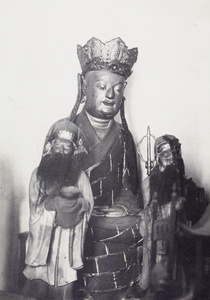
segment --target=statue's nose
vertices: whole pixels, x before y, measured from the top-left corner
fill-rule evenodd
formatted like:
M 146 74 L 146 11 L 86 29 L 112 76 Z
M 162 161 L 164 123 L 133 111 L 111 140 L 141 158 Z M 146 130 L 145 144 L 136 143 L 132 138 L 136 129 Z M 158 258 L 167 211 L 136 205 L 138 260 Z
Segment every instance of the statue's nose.
M 108 99 L 114 99 L 115 93 L 114 94 L 114 90 L 111 86 L 107 91 L 106 96 Z

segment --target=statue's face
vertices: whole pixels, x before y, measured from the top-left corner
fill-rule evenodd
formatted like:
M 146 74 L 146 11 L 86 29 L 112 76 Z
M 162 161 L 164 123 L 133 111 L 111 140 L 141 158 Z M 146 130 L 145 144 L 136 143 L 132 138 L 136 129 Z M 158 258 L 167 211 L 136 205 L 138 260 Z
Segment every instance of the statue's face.
M 123 76 L 112 73 L 106 70 L 101 70 L 97 71 L 91 71 L 86 73 L 84 81 L 84 92 L 86 96 L 85 104 L 85 108 L 88 113 L 94 117 L 101 119 L 112 119 L 119 111 L 122 102 L 122 98 L 124 93 L 125 80 Z
M 160 171 L 164 171 L 165 168 L 169 165 L 173 164 L 173 155 L 171 149 L 166 149 L 168 150 L 163 151 L 159 154 L 158 155 L 158 159 L 159 167 Z
M 66 139 L 65 139 L 58 138 L 54 139 L 52 143 L 51 152 L 52 154 L 59 153 L 63 155 L 66 154 L 72 154 L 74 150 L 74 147 L 71 141 L 66 140 Z

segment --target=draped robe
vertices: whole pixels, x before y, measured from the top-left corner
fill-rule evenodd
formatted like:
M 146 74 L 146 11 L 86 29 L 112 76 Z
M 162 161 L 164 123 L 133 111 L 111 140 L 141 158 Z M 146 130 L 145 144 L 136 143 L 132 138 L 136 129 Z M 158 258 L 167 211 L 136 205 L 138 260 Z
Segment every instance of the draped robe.
M 95 209 L 103 207 L 110 207 L 121 206 L 128 214 L 128 216 L 120 217 L 92 216 L 90 220 L 85 246 L 84 281 L 86 288 L 89 292 L 105 292 L 115 290 L 119 290 L 128 286 L 138 279 L 138 264 L 137 245 L 141 237 L 139 233 L 139 218 L 136 214 L 140 211 L 139 196 L 139 182 L 137 170 L 136 152 L 133 139 L 130 132 L 125 133 L 122 127 L 119 123 L 112 121 L 108 132 L 102 140 L 99 139 L 84 110 L 77 117 L 75 123 L 80 129 L 79 143 L 86 149 L 87 153 L 80 161 L 81 168 L 85 171 L 89 178 L 91 184 L 94 200 L 94 205 Z
M 86 234 L 87 224 L 91 214 L 93 206 L 93 202 L 92 193 L 88 179 L 83 171 L 79 176 L 77 184 L 82 196 L 82 201 L 87 201 L 89 207 L 88 211 L 84 212 L 83 218 L 74 226 L 67 228 L 63 228 L 55 223 L 55 211 L 49 211 L 45 209 L 44 202 L 39 205 L 40 199 L 44 196 L 46 196 L 45 192 L 50 195 L 50 191 L 44 191 L 40 190 L 40 182 L 37 176 L 37 169 L 35 169 L 31 177 L 29 190 L 30 202 L 30 210 L 29 233 L 27 241 L 27 248 L 25 264 L 27 265 L 24 271 L 24 275 L 31 280 L 36 279 L 40 279 L 52 286 L 62 286 L 74 281 L 77 279 L 77 270 L 83 268 L 83 249 L 85 234 Z

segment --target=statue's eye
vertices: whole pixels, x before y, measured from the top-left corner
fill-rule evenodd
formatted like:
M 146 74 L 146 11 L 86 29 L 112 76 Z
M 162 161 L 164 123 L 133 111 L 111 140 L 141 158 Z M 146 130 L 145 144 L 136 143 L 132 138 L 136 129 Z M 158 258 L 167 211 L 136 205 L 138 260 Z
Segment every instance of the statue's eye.
M 122 89 L 122 85 L 118 85 L 115 87 L 115 91 L 121 93 L 123 88 Z
M 106 86 L 104 85 L 98 85 L 97 87 L 101 90 L 105 90 L 106 88 Z
M 71 149 L 71 147 L 72 147 L 70 143 L 64 143 L 64 148 L 67 149 Z
M 61 144 L 62 143 L 58 140 L 55 140 L 54 143 L 55 146 L 60 146 Z

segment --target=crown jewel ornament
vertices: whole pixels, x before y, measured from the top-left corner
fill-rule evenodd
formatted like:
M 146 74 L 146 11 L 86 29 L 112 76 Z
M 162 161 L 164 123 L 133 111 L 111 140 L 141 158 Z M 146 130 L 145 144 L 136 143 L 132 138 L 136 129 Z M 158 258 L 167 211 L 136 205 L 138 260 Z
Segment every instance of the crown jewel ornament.
M 61 130 L 63 131 L 58 131 L 57 134 L 58 138 L 61 139 L 67 140 L 73 142 L 74 142 L 75 133 L 69 132 L 70 131 Z
M 130 76 L 132 72 L 132 68 L 134 64 L 137 60 L 138 52 L 138 48 L 129 49 L 123 41 L 119 37 L 105 43 L 102 42 L 98 39 L 93 37 L 89 40 L 85 46 L 77 45 L 77 52 L 83 73 L 84 74 L 90 71 L 103 70 L 109 70 L 114 73 L 123 76 L 126 80 Z

